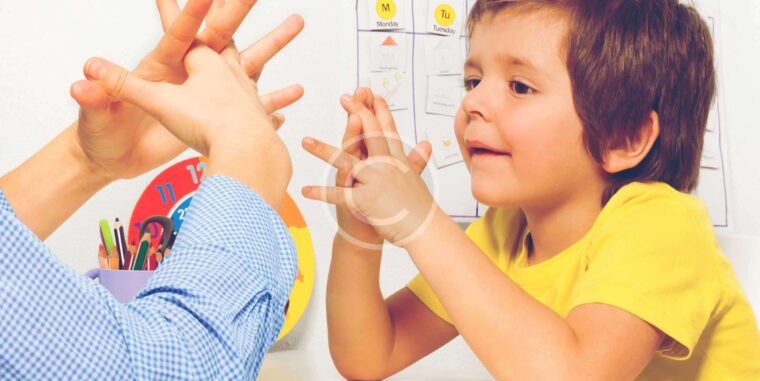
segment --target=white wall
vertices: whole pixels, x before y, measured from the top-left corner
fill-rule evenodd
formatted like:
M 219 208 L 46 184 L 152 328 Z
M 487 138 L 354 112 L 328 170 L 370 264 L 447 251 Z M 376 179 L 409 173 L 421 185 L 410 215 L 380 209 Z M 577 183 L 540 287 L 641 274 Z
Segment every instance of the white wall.
M 4 173 L 21 163 L 76 118 L 78 108 L 68 95 L 69 85 L 81 77 L 81 68 L 88 56 L 99 55 L 129 67 L 133 66 L 160 36 L 160 27 L 153 1 L 62 0 L 54 2 L 0 2 L 0 38 L 3 56 L 0 62 L 0 173 Z M 281 346 L 288 347 L 326 348 L 324 293 L 333 227 L 324 221 L 329 217 L 322 207 L 300 197 L 301 185 L 323 183 L 324 166 L 300 150 L 299 140 L 306 133 L 335 143 L 344 126 L 345 118 L 337 102 L 341 93 L 351 91 L 355 83 L 353 28 L 353 0 L 309 1 L 285 0 L 260 0 L 252 15 L 236 37 L 239 47 L 252 42 L 291 13 L 298 12 L 305 17 L 307 26 L 304 32 L 267 70 L 261 84 L 263 91 L 298 82 L 305 86 L 306 94 L 301 103 L 285 111 L 289 121 L 281 131 L 295 162 L 295 175 L 289 191 L 301 209 L 311 230 L 317 257 L 317 271 L 314 295 L 306 317 Z M 760 95 L 760 6 L 756 0 L 703 0 L 700 5 L 719 14 L 721 58 L 720 76 L 725 114 L 729 176 L 729 227 L 721 233 L 760 236 L 760 158 L 757 147 L 760 142 Z M 115 183 L 94 197 L 46 242 L 62 260 L 81 272 L 96 265 L 96 221 L 102 218 L 129 217 L 133 206 L 143 189 L 160 170 L 134 180 Z M 385 255 L 382 276 L 382 288 L 389 293 L 401 286 L 416 273 L 406 253 L 390 248 Z M 438 355 L 442 367 L 474 361 L 461 340 Z M 732 256 L 739 267 L 749 263 L 743 255 Z M 756 280 L 744 286 L 760 288 Z

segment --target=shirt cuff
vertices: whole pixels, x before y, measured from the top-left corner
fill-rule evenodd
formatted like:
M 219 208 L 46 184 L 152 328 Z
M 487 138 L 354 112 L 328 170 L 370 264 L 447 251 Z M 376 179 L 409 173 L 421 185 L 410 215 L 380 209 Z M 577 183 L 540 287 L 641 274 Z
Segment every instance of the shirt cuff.
M 243 263 L 251 263 L 256 265 L 255 273 L 266 278 L 267 283 L 271 285 L 282 282 L 282 278 L 288 280 L 288 293 L 297 273 L 297 260 L 294 243 L 288 229 L 277 212 L 253 190 L 235 179 L 223 176 L 212 176 L 205 179 L 194 196 L 172 251 L 180 254 L 184 247 L 193 247 L 211 245 L 224 247 L 231 255 L 240 255 Z

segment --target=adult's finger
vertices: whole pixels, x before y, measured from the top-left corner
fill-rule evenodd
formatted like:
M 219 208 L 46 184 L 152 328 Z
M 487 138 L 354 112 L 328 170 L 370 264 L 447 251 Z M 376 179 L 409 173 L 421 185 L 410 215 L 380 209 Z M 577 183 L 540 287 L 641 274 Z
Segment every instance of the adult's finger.
M 349 114 L 357 114 L 361 120 L 363 131 L 363 137 L 369 156 L 389 156 L 390 154 L 388 143 L 379 124 L 377 119 L 373 113 L 355 98 L 348 95 L 343 95 L 340 101 L 344 109 Z
M 190 0 L 182 10 L 174 19 L 162 38 L 151 54 L 152 58 L 160 63 L 168 65 L 180 63 L 194 41 L 200 27 L 209 10 L 212 0 Z
M 253 79 L 258 80 L 267 62 L 289 43 L 300 33 L 304 26 L 304 19 L 299 15 L 291 15 L 277 27 L 262 38 L 241 52 L 241 64 L 248 75 Z
M 156 0 L 156 3 L 159 14 L 164 32 L 168 30 L 175 18 L 179 15 L 181 11 L 176 1 L 177 0 Z
M 215 51 L 219 52 L 227 45 L 238 28 L 256 2 L 256 0 L 233 0 L 225 3 L 223 7 L 208 21 L 205 27 L 198 37 L 199 40 Z
M 184 57 L 183 62 L 185 69 L 189 76 L 206 71 L 209 73 L 214 73 L 218 71 L 221 63 L 219 62 L 221 58 L 219 54 L 208 47 L 200 43 L 196 43 L 190 49 Z M 243 74 L 241 71 L 241 77 Z
M 102 87 L 110 97 L 131 103 L 141 108 L 159 120 L 164 120 L 167 114 L 175 112 L 179 108 L 181 101 L 174 96 L 173 85 L 162 83 L 155 83 L 144 80 L 132 74 L 125 69 L 117 65 L 101 59 L 102 67 L 97 79 Z
M 281 126 L 285 123 L 285 116 L 279 113 L 272 113 L 271 115 L 270 113 L 270 117 L 274 126 L 275 130 L 279 130 Z
M 299 100 L 304 95 L 304 88 L 300 85 L 294 85 L 274 91 L 265 95 L 260 98 L 266 112 L 271 113 L 275 112 L 292 104 Z
M 88 112 L 104 111 L 108 108 L 110 101 L 108 94 L 102 88 L 97 81 L 81 80 L 74 83 L 70 88 L 70 94 L 75 101 L 79 104 L 82 109 Z
M 80 106 L 78 123 L 79 127 L 85 130 L 98 130 L 109 123 L 109 115 L 108 110 L 111 103 L 107 93 L 102 89 L 97 81 L 80 80 L 71 85 L 70 94 Z
M 230 40 L 226 47 L 221 51 L 220 55 L 233 67 L 239 67 L 240 57 L 239 53 L 235 44 L 234 40 Z

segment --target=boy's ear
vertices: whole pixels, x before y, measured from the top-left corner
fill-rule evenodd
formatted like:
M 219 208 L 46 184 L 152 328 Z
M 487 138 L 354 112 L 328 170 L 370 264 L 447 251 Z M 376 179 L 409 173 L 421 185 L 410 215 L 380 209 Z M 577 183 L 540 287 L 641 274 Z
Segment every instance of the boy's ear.
M 659 120 L 657 112 L 652 111 L 641 127 L 638 136 L 633 140 L 629 141 L 621 147 L 610 149 L 605 153 L 603 168 L 606 172 L 611 174 L 621 172 L 635 167 L 645 159 L 659 136 Z

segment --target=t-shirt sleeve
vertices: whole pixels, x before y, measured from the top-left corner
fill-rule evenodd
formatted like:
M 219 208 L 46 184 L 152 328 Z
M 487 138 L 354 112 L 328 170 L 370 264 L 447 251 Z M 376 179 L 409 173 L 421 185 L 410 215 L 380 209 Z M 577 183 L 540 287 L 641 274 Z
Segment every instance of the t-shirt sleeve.
M 675 358 L 688 358 L 717 305 L 722 291 L 716 255 L 717 245 L 711 223 L 701 207 L 674 198 L 648 200 L 633 202 L 616 214 L 616 219 L 608 223 L 593 237 L 588 250 L 588 266 L 573 291 L 571 308 L 590 303 L 607 304 L 627 311 L 662 331 L 668 336 L 660 350 L 663 355 Z

